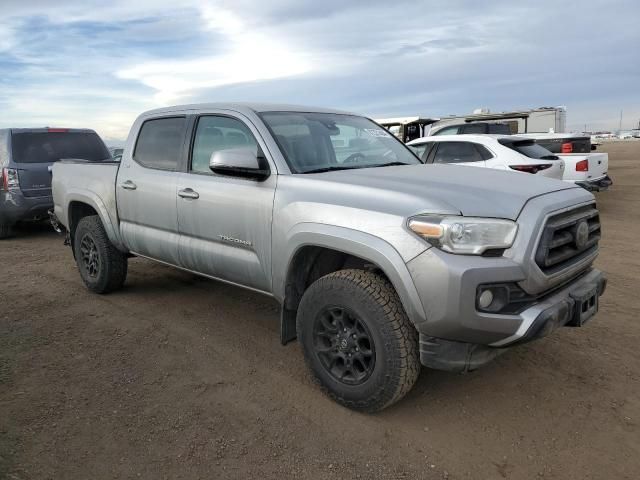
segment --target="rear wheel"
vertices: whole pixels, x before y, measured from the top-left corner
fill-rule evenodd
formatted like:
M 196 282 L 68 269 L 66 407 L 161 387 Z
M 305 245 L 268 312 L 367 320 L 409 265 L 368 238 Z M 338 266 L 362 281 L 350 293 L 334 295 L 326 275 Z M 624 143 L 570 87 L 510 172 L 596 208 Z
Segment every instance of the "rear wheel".
M 0 239 L 5 239 L 11 236 L 12 234 L 12 229 L 11 225 L 7 224 L 0 224 Z
M 127 273 L 127 257 L 114 246 L 109 240 L 99 217 L 94 215 L 85 217 L 81 219 L 75 231 L 73 244 L 74 254 L 82 280 L 91 291 L 98 293 L 108 293 L 120 288 L 124 283 Z
M 304 294 L 297 315 L 297 331 L 303 347 L 306 362 L 313 374 L 315 380 L 329 396 L 339 403 L 352 409 L 372 412 L 380 410 L 400 400 L 412 387 L 417 379 L 420 369 L 417 332 L 407 317 L 392 285 L 382 276 L 361 270 L 341 270 L 323 277 L 310 286 Z

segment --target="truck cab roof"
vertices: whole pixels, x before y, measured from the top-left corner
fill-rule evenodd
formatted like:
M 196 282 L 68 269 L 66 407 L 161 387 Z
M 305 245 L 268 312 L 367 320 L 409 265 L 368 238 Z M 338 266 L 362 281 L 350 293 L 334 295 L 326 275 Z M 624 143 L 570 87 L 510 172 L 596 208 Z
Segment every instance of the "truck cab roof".
M 288 104 L 253 102 L 221 102 L 219 103 L 207 103 L 179 105 L 155 109 L 144 112 L 141 116 L 154 116 L 169 113 L 210 110 L 230 110 L 242 113 L 254 112 L 253 113 L 280 111 L 278 112 L 307 112 L 328 113 L 354 115 L 354 113 L 340 110 L 316 107 Z

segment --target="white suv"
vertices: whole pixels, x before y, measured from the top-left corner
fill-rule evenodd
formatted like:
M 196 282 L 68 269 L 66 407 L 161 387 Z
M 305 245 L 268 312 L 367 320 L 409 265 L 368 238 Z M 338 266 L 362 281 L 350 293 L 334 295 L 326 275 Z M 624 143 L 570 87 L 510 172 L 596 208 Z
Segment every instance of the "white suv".
M 442 163 L 459 164 L 505 170 L 510 170 L 539 175 L 562 180 L 564 169 L 564 161 L 545 148 L 537 144 L 535 140 L 517 136 L 501 135 L 464 135 L 442 135 L 419 138 L 408 143 L 409 147 L 426 163 Z

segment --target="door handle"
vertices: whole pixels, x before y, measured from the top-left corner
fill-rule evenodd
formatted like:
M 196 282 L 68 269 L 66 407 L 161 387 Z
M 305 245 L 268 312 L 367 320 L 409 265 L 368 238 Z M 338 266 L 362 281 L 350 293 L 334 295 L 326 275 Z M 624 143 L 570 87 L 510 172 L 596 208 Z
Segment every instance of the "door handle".
M 187 188 L 182 190 L 178 191 L 178 195 L 182 198 L 191 199 L 197 199 L 199 198 L 199 194 L 191 188 Z
M 137 185 L 131 181 L 129 180 L 126 181 L 120 184 L 121 188 L 129 190 L 135 190 L 137 189 Z

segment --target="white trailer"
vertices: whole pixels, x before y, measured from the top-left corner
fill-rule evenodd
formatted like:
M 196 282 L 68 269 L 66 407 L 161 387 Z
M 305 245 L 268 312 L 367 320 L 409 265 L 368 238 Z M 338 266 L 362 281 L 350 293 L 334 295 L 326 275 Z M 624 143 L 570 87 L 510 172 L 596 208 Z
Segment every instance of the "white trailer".
M 564 133 L 566 130 L 566 107 L 562 106 L 556 107 L 543 107 L 527 110 L 504 112 L 491 112 L 486 109 L 477 110 L 471 114 L 465 115 L 441 117 L 439 121 L 432 124 L 431 129 L 440 129 L 447 125 L 466 124 L 481 122 L 503 123 L 508 125 L 512 134 L 533 133 Z

